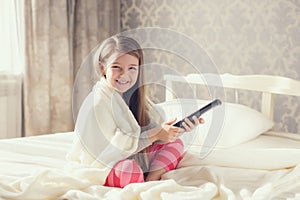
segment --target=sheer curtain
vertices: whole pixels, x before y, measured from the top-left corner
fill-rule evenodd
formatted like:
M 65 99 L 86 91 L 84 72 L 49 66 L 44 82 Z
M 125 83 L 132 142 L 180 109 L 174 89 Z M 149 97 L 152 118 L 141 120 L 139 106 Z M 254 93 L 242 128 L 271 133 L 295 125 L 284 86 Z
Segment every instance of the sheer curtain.
M 24 69 L 24 35 L 23 6 L 22 1 L 14 0 L 0 0 L 0 25 L 1 29 L 0 34 L 0 45 L 1 43 L 0 52 L 0 111 L 0 138 L 5 138 L 20 137 L 22 132 L 22 73 Z
M 0 34 L 0 42 L 1 46 L 0 51 L 1 49 L 0 56 L 0 71 L 8 73 L 18 74 L 22 72 L 24 68 L 24 36 L 23 5 L 22 1 L 16 0 L 0 0 L 0 25 L 1 29 Z
M 72 131 L 74 127 L 72 108 L 73 86 L 76 74 L 79 68 L 80 64 L 90 51 L 100 42 L 107 37 L 118 32 L 120 28 L 119 18 L 120 12 L 119 0 L 101 1 L 103 0 L 91 0 L 87 1 L 79 0 L 24 0 L 25 4 L 25 17 L 26 21 L 25 36 L 26 61 L 24 83 L 24 130 L 26 136 L 52 133 L 59 132 Z M 75 91 L 75 97 L 80 98 L 80 91 Z M 81 100 L 77 101 L 75 99 L 76 105 L 80 104 Z

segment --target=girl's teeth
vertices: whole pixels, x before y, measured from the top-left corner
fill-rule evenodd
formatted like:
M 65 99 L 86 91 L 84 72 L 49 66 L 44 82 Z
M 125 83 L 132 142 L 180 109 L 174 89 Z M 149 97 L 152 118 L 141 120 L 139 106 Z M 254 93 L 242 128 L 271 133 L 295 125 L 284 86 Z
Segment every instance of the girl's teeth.
M 120 85 L 121 84 L 126 84 L 127 82 L 118 81 Z

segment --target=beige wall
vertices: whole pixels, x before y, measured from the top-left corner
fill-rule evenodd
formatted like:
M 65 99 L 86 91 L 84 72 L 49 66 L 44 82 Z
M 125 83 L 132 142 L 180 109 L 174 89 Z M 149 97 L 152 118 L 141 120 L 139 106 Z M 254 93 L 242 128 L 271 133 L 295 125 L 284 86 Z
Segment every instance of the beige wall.
M 261 74 L 280 75 L 300 80 L 300 2 L 289 0 L 194 0 L 148 0 L 144 1 L 138 0 L 121 0 L 121 28 L 123 31 L 135 28 L 148 27 L 159 27 L 172 29 L 188 36 L 204 48 L 215 63 L 219 73 L 246 74 Z M 291 98 L 287 98 L 282 96 L 276 96 L 275 103 L 276 103 L 275 118 L 276 124 L 274 129 L 279 130 L 293 132 L 300 132 L 300 99 L 295 97 Z M 160 52 L 155 54 L 156 62 L 174 67 L 187 73 L 192 72 L 186 63 L 176 56 Z M 252 94 L 241 92 L 240 97 L 240 102 L 257 108 L 259 106 Z M 153 99 L 158 101 L 162 100 L 162 89 L 156 86 L 152 91 L 151 95 Z

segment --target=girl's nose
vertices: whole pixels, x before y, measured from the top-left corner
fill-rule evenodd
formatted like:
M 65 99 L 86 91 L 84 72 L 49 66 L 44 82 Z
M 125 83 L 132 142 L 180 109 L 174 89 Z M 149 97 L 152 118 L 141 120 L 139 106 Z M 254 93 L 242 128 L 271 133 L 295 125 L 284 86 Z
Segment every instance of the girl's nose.
M 129 70 L 128 70 L 125 69 L 121 70 L 121 76 L 126 75 L 128 74 Z
M 126 77 L 128 74 L 128 70 L 122 70 L 120 74 L 120 77 Z

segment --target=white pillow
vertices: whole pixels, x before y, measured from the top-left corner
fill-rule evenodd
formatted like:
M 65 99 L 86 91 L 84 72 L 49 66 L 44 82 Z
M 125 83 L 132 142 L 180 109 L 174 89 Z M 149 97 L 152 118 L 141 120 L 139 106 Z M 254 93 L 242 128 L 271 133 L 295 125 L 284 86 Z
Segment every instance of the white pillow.
M 202 117 L 205 121 L 205 123 L 200 125 L 192 131 L 181 136 L 186 146 L 186 147 L 193 145 L 210 148 L 213 146 L 224 147 L 231 147 L 246 142 L 255 138 L 273 127 L 273 122 L 261 113 L 251 108 L 240 104 L 226 103 L 223 102 L 222 105 L 215 108 L 205 113 Z M 205 100 L 183 99 L 176 99 L 158 104 L 164 111 L 166 120 L 172 119 L 175 117 L 179 120 L 210 102 Z

